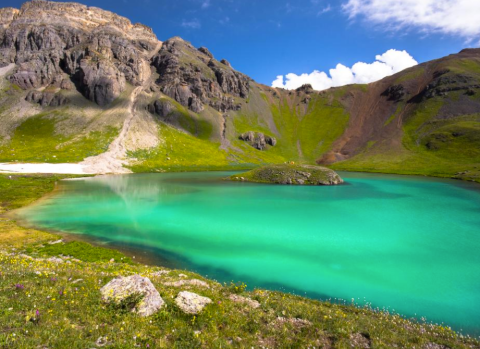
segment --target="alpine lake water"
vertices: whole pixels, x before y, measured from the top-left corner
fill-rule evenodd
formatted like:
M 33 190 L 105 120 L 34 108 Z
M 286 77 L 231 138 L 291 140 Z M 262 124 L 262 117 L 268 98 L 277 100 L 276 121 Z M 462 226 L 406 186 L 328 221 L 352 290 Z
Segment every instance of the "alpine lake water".
M 142 174 L 100 177 L 62 182 L 54 194 L 18 212 L 20 217 L 33 226 L 73 234 L 81 234 L 85 238 L 144 257 L 161 265 L 191 270 L 221 282 L 242 281 L 253 287 L 281 290 L 320 299 L 342 300 L 386 309 L 408 317 L 425 318 L 430 322 L 443 323 L 463 332 L 476 336 L 480 334 L 480 185 L 450 180 L 418 177 L 340 172 L 346 183 L 337 187 L 287 186 L 224 181 L 232 172 L 204 172 L 195 173 Z

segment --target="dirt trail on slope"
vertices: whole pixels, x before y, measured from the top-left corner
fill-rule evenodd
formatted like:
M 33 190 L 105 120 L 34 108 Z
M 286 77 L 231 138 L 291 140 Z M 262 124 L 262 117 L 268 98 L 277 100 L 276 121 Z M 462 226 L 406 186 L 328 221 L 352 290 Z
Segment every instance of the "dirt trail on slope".
M 129 169 L 125 168 L 124 165 L 128 164 L 126 143 L 126 139 L 131 127 L 133 121 L 136 116 L 136 109 L 137 99 L 142 92 L 149 87 L 152 79 L 152 69 L 149 63 L 150 59 L 162 48 L 162 42 L 159 42 L 154 50 L 146 56 L 146 60 L 143 61 L 146 75 L 142 85 L 135 88 L 130 97 L 128 105 L 128 116 L 124 122 L 121 132 L 118 136 L 110 145 L 107 151 L 97 156 L 86 158 L 81 164 L 88 173 L 104 174 L 109 173 L 119 174 L 132 173 Z

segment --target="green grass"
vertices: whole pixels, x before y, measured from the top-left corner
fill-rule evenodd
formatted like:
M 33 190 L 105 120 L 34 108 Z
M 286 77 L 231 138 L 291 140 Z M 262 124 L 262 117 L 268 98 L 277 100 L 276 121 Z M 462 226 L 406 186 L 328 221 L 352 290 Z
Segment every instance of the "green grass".
M 101 338 L 112 348 L 208 348 L 235 347 L 239 348 L 276 347 L 301 348 L 324 347 L 351 348 L 361 338 L 371 342 L 371 347 L 415 347 L 420 348 L 433 343 L 454 348 L 471 348 L 480 345 L 475 339 L 463 337 L 446 327 L 412 321 L 376 309 L 314 300 L 288 294 L 263 290 L 248 290 L 245 284 L 238 282 L 227 285 L 222 285 L 190 272 L 137 264 L 118 252 L 77 242 L 62 243 L 53 245 L 47 243 L 59 238 L 49 233 L 27 230 L 2 217 L 0 223 L 0 348 L 88 348 L 99 347 L 97 341 Z M 151 317 L 141 318 L 125 309 L 104 304 L 101 300 L 99 289 L 114 277 L 138 274 L 149 277 L 166 303 L 166 307 Z M 8 193 L 10 199 L 4 208 L 11 209 L 38 199 L 40 195 L 52 189 L 59 177 L 30 176 L 24 187 L 0 174 L 3 183 L 1 193 Z M 214 300 L 197 316 L 184 314 L 173 302 L 178 292 L 187 289 Z M 164 283 L 197 278 L 208 283 L 209 289 L 196 286 L 173 287 Z M 232 293 L 259 301 L 260 307 L 255 309 L 231 300 Z M 51 261 L 50 256 L 62 258 L 63 262 Z M 12 234 L 16 237 L 14 245 L 9 239 Z M 22 236 L 16 233 L 21 229 L 27 232 Z M 154 274 L 159 271 L 167 272 L 159 277 Z
M 480 163 L 480 122 L 470 121 L 465 121 L 446 125 L 438 128 L 422 139 L 422 144 L 434 154 L 439 157 L 457 162 L 471 162 Z
M 463 58 L 465 59 L 459 59 L 452 61 L 454 62 L 449 62 L 449 69 L 456 73 L 469 73 L 480 74 L 480 61 L 476 59 L 469 59 Z
M 326 97 L 315 96 L 311 100 L 307 114 L 302 118 L 298 134 L 300 141 L 303 157 L 309 161 L 313 161 L 319 158 L 330 149 L 333 142 L 342 135 L 345 130 L 349 120 L 349 116 L 341 104 L 336 100 L 331 104 Z
M 160 144 L 154 148 L 132 152 L 128 155 L 137 159 L 137 162 L 130 168 L 135 172 L 173 171 L 185 169 L 220 168 L 224 168 L 231 165 L 227 158 L 228 155 L 226 151 L 220 149 L 220 144 L 197 138 L 184 132 L 178 130 L 171 126 L 161 123 L 159 127 L 159 134 Z
M 212 124 L 190 111 L 179 103 L 173 99 L 165 97 L 158 99 L 161 101 L 168 102 L 172 104 L 175 108 L 166 118 L 168 118 L 176 121 L 181 128 L 197 138 L 205 140 L 209 140 L 212 136 L 213 128 Z
M 410 71 L 407 73 L 402 72 L 400 76 L 400 77 L 395 80 L 394 84 L 400 84 L 414 80 L 418 78 L 423 74 L 424 74 L 425 70 L 424 68 L 420 66 L 415 66 L 417 67 L 409 68 Z
M 51 163 L 76 162 L 82 161 L 86 157 L 97 155 L 106 151 L 109 145 L 117 135 L 118 130 L 112 127 L 109 127 L 102 131 L 94 131 L 85 136 L 75 139 L 71 136 L 65 136 L 55 131 L 56 124 L 68 116 L 62 114 L 62 111 L 52 111 L 37 115 L 28 119 L 16 128 L 11 140 L 0 148 L 0 161 L 7 162 L 17 161 L 28 162 L 47 162 Z
M 40 255 L 49 257 L 62 255 L 67 256 L 81 260 L 85 262 L 108 262 L 112 259 L 118 263 L 123 263 L 132 264 L 132 259 L 115 250 L 101 247 L 96 247 L 85 242 L 77 241 L 71 241 L 71 242 L 49 245 L 39 248 L 36 250 Z M 27 250 L 30 254 L 35 249 Z
M 51 234 L 31 229 L 21 227 L 16 224 L 15 220 L 10 217 L 3 217 L 1 214 L 6 211 L 11 211 L 30 204 L 52 191 L 58 181 L 64 178 L 75 177 L 73 176 L 31 175 L 8 175 L 0 174 L 0 249 L 5 246 L 12 247 L 19 247 L 51 238 Z
M 75 177 L 77 176 L 61 175 L 56 176 L 48 175 L 15 175 L 17 174 L 8 175 L 0 174 L 0 210 L 13 210 L 30 204 L 53 190 L 57 182 L 61 179 Z
M 308 106 L 301 102 L 301 98 L 297 97 L 292 101 L 284 96 L 271 102 L 265 94 L 261 94 L 262 99 L 270 111 L 279 134 L 273 134 L 269 129 L 267 122 L 258 114 L 252 112 L 241 114 L 235 118 L 234 125 L 238 134 L 248 131 L 257 131 L 276 138 L 277 142 L 276 146 L 268 148 L 265 152 L 276 156 L 274 163 L 289 161 L 298 161 L 308 163 L 312 163 L 324 153 L 329 150 L 334 141 L 343 134 L 348 123 L 349 117 L 342 105 L 336 100 L 345 94 L 346 89 L 337 89 L 330 95 L 312 95 Z M 366 89 L 363 85 L 356 85 L 350 88 Z

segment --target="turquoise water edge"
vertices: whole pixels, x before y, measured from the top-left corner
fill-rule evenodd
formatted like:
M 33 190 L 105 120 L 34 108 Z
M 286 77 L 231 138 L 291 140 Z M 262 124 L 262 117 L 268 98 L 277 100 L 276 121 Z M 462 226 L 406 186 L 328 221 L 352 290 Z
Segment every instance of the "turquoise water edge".
M 467 334 L 480 335 L 480 185 L 456 181 L 418 177 L 373 174 L 341 173 L 346 185 L 327 187 L 282 186 L 232 182 L 221 180 L 233 173 L 226 172 L 146 174 L 100 177 L 63 182 L 55 194 L 19 212 L 20 217 L 38 227 L 86 236 L 110 244 L 145 251 L 152 258 L 167 266 L 191 270 L 222 282 L 245 281 L 249 286 L 281 290 L 320 299 L 340 299 L 387 309 L 409 317 L 424 318 L 435 323 L 444 323 Z

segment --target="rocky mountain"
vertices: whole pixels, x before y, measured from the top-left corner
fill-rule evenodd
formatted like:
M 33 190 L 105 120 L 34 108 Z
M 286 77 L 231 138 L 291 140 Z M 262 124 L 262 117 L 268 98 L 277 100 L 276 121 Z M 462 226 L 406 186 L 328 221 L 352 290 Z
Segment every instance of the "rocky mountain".
M 480 153 L 480 49 L 471 49 L 414 67 L 369 85 L 353 85 L 316 92 L 308 85 L 291 92 L 264 86 L 235 70 L 227 60 L 215 58 L 206 47 L 197 48 L 177 36 L 161 43 L 149 28 L 107 11 L 78 4 L 35 0 L 26 3 L 19 9 L 5 8 L 0 10 L 0 119 L 3 126 L 0 130 L 0 162 L 20 161 L 31 162 L 80 162 L 92 172 L 163 171 L 189 168 L 204 169 L 250 167 L 254 164 L 291 162 L 327 164 L 337 169 L 425 174 L 476 179 L 479 173 Z

